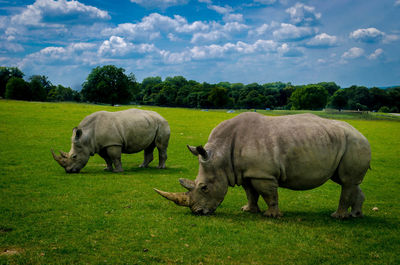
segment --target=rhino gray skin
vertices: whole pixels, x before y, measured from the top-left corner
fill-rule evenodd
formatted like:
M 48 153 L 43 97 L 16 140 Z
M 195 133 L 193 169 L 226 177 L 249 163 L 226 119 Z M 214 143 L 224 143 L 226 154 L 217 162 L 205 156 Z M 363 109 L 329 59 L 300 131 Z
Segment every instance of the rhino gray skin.
M 78 173 L 87 163 L 90 157 L 97 153 L 106 161 L 108 167 L 104 169 L 115 172 L 122 172 L 121 153 L 131 154 L 144 150 L 144 161 L 140 167 L 147 167 L 149 163 L 153 160 L 153 150 L 157 147 L 159 155 L 159 168 L 165 168 L 165 163 L 167 159 L 167 150 L 170 134 L 170 129 L 167 121 L 156 112 L 136 109 L 122 110 L 124 111 L 112 112 L 102 111 L 96 112 L 84 118 L 78 126 L 74 128 L 71 140 L 71 150 L 67 153 L 60 151 L 61 156 L 57 156 L 52 149 L 53 158 L 63 167 L 67 173 Z M 113 163 L 115 168 L 113 169 Z
M 346 122 L 324 119 L 312 114 L 303 114 L 275 117 L 270 117 L 255 113 L 243 113 L 229 120 L 223 122 L 213 129 L 204 148 L 200 146 L 196 147 L 188 146 L 189 150 L 199 158 L 199 170 L 195 181 L 180 178 L 180 184 L 190 191 L 183 193 L 174 193 L 166 192 L 155 189 L 159 194 L 179 205 L 190 207 L 193 212 L 199 214 L 208 214 L 214 212 L 223 200 L 229 186 L 242 185 L 247 195 L 248 203 L 242 207 L 242 211 L 259 212 L 258 199 L 261 194 L 268 206 L 264 216 L 276 218 L 282 216 L 278 206 L 278 186 L 294 190 L 306 190 L 316 188 L 330 179 L 342 186 L 338 210 L 331 215 L 336 218 L 362 217 L 362 205 L 365 197 L 359 186 L 363 179 L 370 165 L 371 154 L 369 142 L 362 134 Z M 347 212 L 351 206 L 351 213 Z

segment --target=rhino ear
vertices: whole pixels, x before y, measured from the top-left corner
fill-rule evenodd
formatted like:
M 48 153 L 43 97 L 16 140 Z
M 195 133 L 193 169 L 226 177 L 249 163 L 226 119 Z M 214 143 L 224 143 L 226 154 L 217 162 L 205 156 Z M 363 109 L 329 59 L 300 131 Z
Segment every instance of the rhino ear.
M 207 151 L 202 147 L 204 146 L 197 146 L 196 148 L 197 152 L 201 155 L 204 160 L 207 160 L 209 156 L 208 155 Z
M 187 147 L 192 154 L 196 156 L 201 155 L 204 160 L 207 160 L 209 156 L 206 150 L 201 145 L 196 147 L 191 146 L 187 145 Z
M 196 147 L 188 145 L 187 146 L 187 147 L 192 154 L 196 156 L 200 155 L 199 154 L 196 148 Z
M 194 189 L 195 187 L 195 182 L 191 180 L 187 179 L 180 178 L 179 181 L 181 185 L 190 191 Z
M 82 135 L 82 130 L 80 129 L 76 129 L 75 132 L 75 140 L 78 140 Z

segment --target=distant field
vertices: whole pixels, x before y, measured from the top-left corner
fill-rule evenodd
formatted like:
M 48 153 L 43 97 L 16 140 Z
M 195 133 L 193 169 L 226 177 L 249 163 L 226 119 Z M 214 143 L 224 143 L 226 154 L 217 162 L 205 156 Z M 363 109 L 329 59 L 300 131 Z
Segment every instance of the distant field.
M 106 163 L 96 154 L 79 174 L 68 174 L 51 158 L 50 149 L 69 151 L 72 130 L 86 115 L 99 110 L 118 111 L 132 106 L 115 107 L 69 103 L 43 103 L 0 100 L 0 264 L 400 264 L 400 206 L 400 123 L 397 118 L 369 114 L 366 121 L 358 114 L 314 112 L 322 116 L 344 119 L 358 129 L 369 139 L 372 149 L 372 167 L 361 186 L 366 196 L 364 207 L 365 218 L 340 221 L 329 217 L 338 205 L 340 187 L 331 181 L 312 191 L 279 190 L 280 204 L 284 217 L 280 219 L 266 219 L 261 214 L 242 213 L 240 209 L 247 201 L 242 187 L 230 188 L 224 201 L 213 216 L 195 216 L 187 209 L 167 201 L 154 192 L 153 188 L 171 191 L 183 191 L 178 182 L 179 177 L 195 179 L 198 167 L 195 157 L 187 151 L 186 144 L 196 145 L 205 144 L 210 132 L 217 124 L 238 114 L 224 111 L 206 111 L 178 108 L 140 107 L 156 111 L 168 120 L 172 131 L 166 170 L 157 170 L 158 158 L 146 169 L 138 168 L 144 154 L 124 155 L 122 161 L 125 172 L 116 174 L 102 171 Z M 274 115 L 294 113 L 281 111 L 262 111 L 263 114 Z M 260 208 L 266 209 L 265 203 L 260 200 Z M 379 211 L 373 211 L 372 207 L 378 207 Z

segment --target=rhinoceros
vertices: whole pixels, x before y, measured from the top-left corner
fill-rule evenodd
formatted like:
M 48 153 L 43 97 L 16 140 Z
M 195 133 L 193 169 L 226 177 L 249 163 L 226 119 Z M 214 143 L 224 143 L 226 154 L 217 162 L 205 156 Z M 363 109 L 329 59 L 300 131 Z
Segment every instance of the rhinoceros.
M 338 209 L 331 216 L 337 218 L 362 217 L 362 207 L 365 197 L 359 186 L 370 166 L 371 152 L 368 140 L 357 130 L 345 122 L 321 118 L 312 114 L 303 114 L 273 117 L 248 112 L 222 122 L 212 131 L 205 146 L 187 146 L 191 153 L 198 157 L 199 163 L 199 169 L 195 181 L 184 179 L 178 179 L 182 186 L 186 188 L 188 192 L 172 193 L 155 189 L 159 194 L 181 206 L 190 207 L 191 211 L 197 214 L 208 214 L 213 213 L 223 200 L 229 186 L 242 185 L 246 193 L 248 202 L 242 207 L 242 211 L 259 212 L 258 201 L 260 194 L 267 204 L 268 208 L 263 215 L 270 217 L 277 218 L 282 215 L 278 207 L 278 187 L 294 190 L 306 190 L 316 188 L 330 179 L 342 186 Z M 351 206 L 351 212 L 347 211 Z
M 97 153 L 106 161 L 107 166 L 105 170 L 116 172 L 122 172 L 121 153 L 131 154 L 144 150 L 144 160 L 140 167 L 147 167 L 149 163 L 153 160 L 153 150 L 157 147 L 159 155 L 159 168 L 165 168 L 165 163 L 167 159 L 167 150 L 170 134 L 170 129 L 167 121 L 156 112 L 136 109 L 130 109 L 116 112 L 98 111 L 84 118 L 77 127 L 73 128 L 71 143 L 71 148 L 68 154 L 60 150 L 60 155 L 56 155 L 52 149 L 52 153 L 55 160 L 64 168 L 67 173 L 78 173 L 87 163 L 90 157 Z M 113 163 L 115 168 L 113 170 Z

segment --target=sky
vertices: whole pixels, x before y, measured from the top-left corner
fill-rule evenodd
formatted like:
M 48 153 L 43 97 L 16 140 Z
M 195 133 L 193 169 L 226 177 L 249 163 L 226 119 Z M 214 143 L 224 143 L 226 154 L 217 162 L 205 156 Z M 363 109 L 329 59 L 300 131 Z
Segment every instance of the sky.
M 212 83 L 225 82 L 249 84 L 255 82 L 261 84 L 280 81 L 297 85 L 332 81 L 343 87 L 357 85 L 382 87 L 400 85 L 400 0 L 336 0 L 332 1 L 310 0 L 249 0 L 245 1 L 191 0 L 84 0 L 74 1 L 58 0 L 14 1 L 0 0 L 0 65 L 17 67 L 24 72 L 27 78 L 32 75 L 45 75 L 55 85 L 59 84 L 79 90 L 93 68 L 109 64 L 124 68 L 126 74 L 133 73 L 139 82 L 148 77 L 160 76 L 164 79 L 169 76 L 183 76 L 189 80 Z

